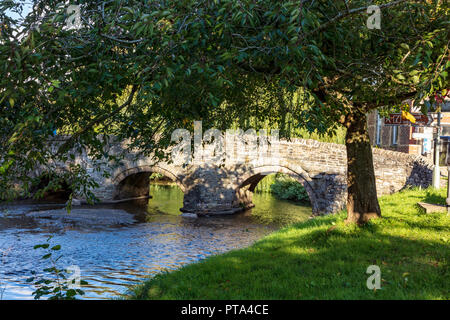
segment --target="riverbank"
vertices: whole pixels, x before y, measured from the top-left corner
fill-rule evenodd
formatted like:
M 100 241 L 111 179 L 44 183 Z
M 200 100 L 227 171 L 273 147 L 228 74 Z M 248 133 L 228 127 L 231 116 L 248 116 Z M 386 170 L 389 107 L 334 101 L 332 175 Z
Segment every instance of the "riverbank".
M 158 275 L 133 289 L 127 298 L 134 299 L 450 299 L 450 272 L 448 264 L 450 260 L 450 218 L 444 213 L 424 214 L 415 204 L 421 201 L 445 204 L 445 190 L 438 191 L 414 189 L 379 198 L 384 219 L 373 220 L 362 228 L 344 224 L 345 213 L 321 217 L 287 227 L 268 236 L 249 247 L 208 258 L 201 262 L 188 265 L 178 270 Z M 366 283 L 369 276 L 366 271 L 370 265 L 378 265 L 381 270 L 381 290 L 368 290 Z

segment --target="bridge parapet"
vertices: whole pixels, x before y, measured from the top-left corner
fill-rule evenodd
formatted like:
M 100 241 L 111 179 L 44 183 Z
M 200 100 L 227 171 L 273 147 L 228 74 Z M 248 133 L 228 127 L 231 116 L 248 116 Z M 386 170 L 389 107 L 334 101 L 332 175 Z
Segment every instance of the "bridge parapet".
M 128 151 L 126 142 L 111 143 L 108 151 L 115 155 L 123 154 L 121 161 L 107 163 L 103 160 L 92 160 L 85 154 L 78 154 L 74 161 L 84 166 L 100 187 L 92 191 L 102 201 L 148 195 L 148 178 L 152 172 L 160 173 L 176 182 L 185 195 L 182 211 L 200 214 L 223 214 L 232 213 L 252 207 L 252 194 L 258 182 L 269 174 L 279 172 L 287 174 L 303 184 L 310 198 L 314 214 L 336 212 L 344 208 L 346 196 L 346 172 L 347 168 L 346 149 L 344 145 L 295 138 L 291 141 L 280 140 L 277 145 L 269 144 L 262 158 L 258 153 L 251 154 L 241 149 L 242 145 L 227 145 L 226 149 L 236 151 L 234 155 L 225 157 L 220 161 L 204 152 L 201 159 L 195 158 L 188 164 L 177 164 L 168 160 L 157 161 L 153 155 L 144 156 L 138 152 Z M 428 187 L 431 183 L 433 165 L 424 158 L 375 148 L 373 154 L 378 195 L 382 195 L 398 191 L 408 186 Z

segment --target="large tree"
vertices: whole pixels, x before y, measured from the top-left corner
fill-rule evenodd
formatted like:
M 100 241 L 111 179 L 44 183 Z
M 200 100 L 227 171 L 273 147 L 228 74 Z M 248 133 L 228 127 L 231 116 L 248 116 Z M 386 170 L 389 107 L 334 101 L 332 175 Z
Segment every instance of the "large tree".
M 448 87 L 448 9 L 446 1 L 331 1 L 220 0 L 150 1 L 79 1 L 82 24 L 80 28 L 67 30 L 67 8 L 58 8 L 57 1 L 35 1 L 35 8 L 23 21 L 5 13 L 5 8 L 21 10 L 12 1 L 1 1 L 0 16 L 2 23 L 0 46 L 0 67 L 2 71 L 0 85 L 2 160 L 2 188 L 6 191 L 14 179 L 29 180 L 28 172 L 37 162 L 47 166 L 53 160 L 67 160 L 66 151 L 76 143 L 90 147 L 90 153 L 99 157 L 104 155 L 102 133 L 131 139 L 131 147 L 137 147 L 144 152 L 152 152 L 167 145 L 172 129 L 185 126 L 191 120 L 202 119 L 206 124 L 224 128 L 251 116 L 277 126 L 282 123 L 287 110 L 279 107 L 262 112 L 255 101 L 281 100 L 293 93 L 302 97 L 305 106 L 288 110 L 305 128 L 331 135 L 340 124 L 347 128 L 348 184 L 348 221 L 362 223 L 381 214 L 377 199 L 372 154 L 366 126 L 366 114 L 375 108 L 400 106 L 405 98 L 415 98 L 420 101 Z M 366 24 L 368 6 L 378 4 L 382 14 L 381 29 L 369 29 Z M 72 136 L 56 153 L 50 150 L 46 142 L 55 131 Z M 79 167 L 72 169 L 74 189 L 89 191 L 89 184 Z
M 315 106 L 304 109 L 297 115 L 306 128 L 332 134 L 337 125 L 343 125 L 347 130 L 346 141 L 348 164 L 347 176 L 348 190 L 348 221 L 362 224 L 371 218 L 381 216 L 377 196 L 371 146 L 367 129 L 367 114 L 376 109 L 400 109 L 404 100 L 414 98 L 417 103 L 441 93 L 448 88 L 448 9 L 446 1 L 297 1 L 281 2 L 263 1 L 258 3 L 229 1 L 224 14 L 219 21 L 224 33 L 230 35 L 220 47 L 232 48 L 225 55 L 233 57 L 232 64 L 240 69 L 242 73 L 258 74 L 265 77 L 267 81 L 278 83 L 275 90 L 285 87 L 292 90 L 302 88 L 305 95 L 311 95 L 315 101 Z M 367 25 L 369 6 L 377 4 L 381 19 L 380 29 L 370 29 Z M 423 113 L 430 109 L 424 104 Z

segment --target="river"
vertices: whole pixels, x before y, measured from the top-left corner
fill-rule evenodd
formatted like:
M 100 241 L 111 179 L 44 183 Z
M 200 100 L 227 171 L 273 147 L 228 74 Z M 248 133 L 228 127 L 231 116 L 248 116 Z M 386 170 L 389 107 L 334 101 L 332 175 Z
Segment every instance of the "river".
M 128 288 L 153 275 L 204 259 L 208 256 L 251 245 L 255 241 L 287 224 L 308 219 L 311 213 L 311 207 L 275 199 L 271 194 L 266 193 L 254 194 L 255 208 L 239 214 L 228 216 L 196 218 L 182 217 L 179 210 L 182 206 L 183 194 L 176 186 L 152 185 L 150 192 L 153 198 L 148 201 L 148 205 L 131 203 L 117 205 L 89 206 L 74 207 L 70 214 L 65 213 L 62 205 L 27 202 L 15 203 L 0 207 L 0 299 L 33 299 L 34 285 L 26 282 L 35 271 L 38 276 L 44 275 L 43 269 L 51 267 L 50 260 L 40 258 L 46 253 L 44 249 L 32 249 L 36 244 L 46 243 L 47 237 L 52 236 L 49 242 L 51 246 L 60 245 L 61 249 L 52 253 L 54 257 L 63 256 L 55 263 L 61 268 L 72 266 L 79 268 L 81 278 L 89 283 L 82 289 L 86 292 L 82 299 L 108 299 L 118 297 L 126 292 Z

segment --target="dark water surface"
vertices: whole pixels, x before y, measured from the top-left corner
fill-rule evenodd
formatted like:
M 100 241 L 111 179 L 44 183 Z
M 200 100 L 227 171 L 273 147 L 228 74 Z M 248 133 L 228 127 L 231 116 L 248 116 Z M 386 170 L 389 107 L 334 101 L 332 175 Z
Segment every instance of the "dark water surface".
M 26 282 L 33 272 L 41 273 L 44 268 L 51 267 L 48 260 L 40 259 L 45 252 L 41 249 L 33 250 L 34 245 L 44 243 L 50 234 L 54 237 L 50 241 L 51 245 L 62 245 L 58 253 L 63 256 L 56 264 L 61 268 L 76 265 L 81 269 L 81 278 L 90 284 L 82 288 L 86 293 L 83 299 L 104 299 L 116 297 L 126 292 L 128 287 L 138 283 L 146 277 L 163 271 L 176 269 L 183 265 L 201 260 L 208 256 L 251 245 L 255 241 L 286 224 L 307 219 L 311 213 L 311 208 L 276 199 L 269 194 L 254 194 L 255 208 L 240 214 L 229 216 L 197 218 L 181 217 L 178 209 L 182 207 L 183 193 L 176 187 L 151 185 L 152 198 L 147 205 L 125 204 L 110 206 L 90 206 L 75 207 L 69 215 L 62 213 L 62 206 L 28 203 L 18 203 L 0 207 L 0 299 L 32 299 L 33 286 Z

